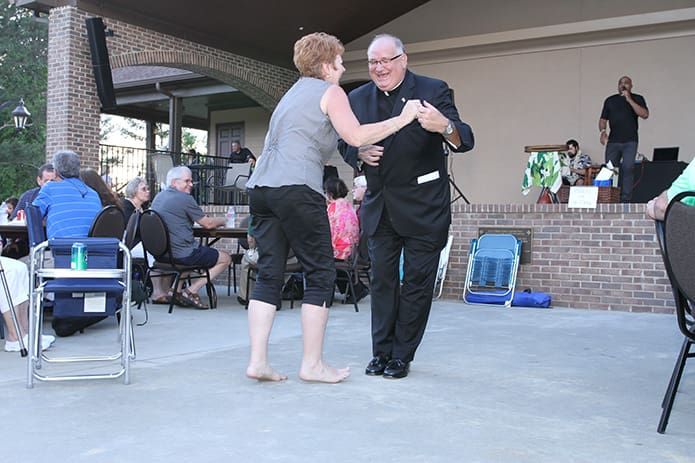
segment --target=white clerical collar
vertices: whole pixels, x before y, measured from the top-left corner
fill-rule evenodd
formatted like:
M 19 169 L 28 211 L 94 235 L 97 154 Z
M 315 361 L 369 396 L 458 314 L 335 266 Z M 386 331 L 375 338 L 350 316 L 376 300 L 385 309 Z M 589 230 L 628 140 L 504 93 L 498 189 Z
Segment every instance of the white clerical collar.
M 390 97 L 390 92 L 392 92 L 400 87 L 400 86 L 404 80 L 405 76 L 404 77 L 397 85 L 395 85 L 391 90 L 385 91 L 383 91 L 384 95 L 388 97 L 389 95 Z

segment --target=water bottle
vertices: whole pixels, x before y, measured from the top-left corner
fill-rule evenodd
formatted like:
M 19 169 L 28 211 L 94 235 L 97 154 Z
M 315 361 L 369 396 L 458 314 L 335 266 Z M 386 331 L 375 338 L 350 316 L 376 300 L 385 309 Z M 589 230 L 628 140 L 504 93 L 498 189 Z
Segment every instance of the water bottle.
M 7 211 L 8 213 L 8 208 L 6 203 L 4 202 L 3 201 L 1 205 L 0 203 L 0 223 L 4 224 L 8 222 Z
M 227 221 L 226 226 L 228 228 L 234 228 L 235 226 L 235 222 L 236 216 L 234 208 L 231 205 L 228 209 L 226 216 Z

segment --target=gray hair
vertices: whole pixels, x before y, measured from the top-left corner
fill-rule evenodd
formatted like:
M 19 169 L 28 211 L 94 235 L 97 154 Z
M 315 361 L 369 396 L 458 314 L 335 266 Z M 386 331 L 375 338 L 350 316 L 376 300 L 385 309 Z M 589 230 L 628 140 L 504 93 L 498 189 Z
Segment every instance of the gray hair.
M 403 54 L 401 53 L 405 53 L 405 48 L 402 41 L 397 37 L 390 34 L 383 33 L 385 34 L 379 34 L 374 36 L 368 47 L 368 51 L 374 42 L 378 40 L 383 38 L 387 38 L 391 39 L 394 43 L 397 52 Z
M 134 198 L 137 193 L 139 185 L 147 182 L 143 178 L 139 177 L 135 177 L 135 178 L 128 182 L 125 188 L 125 194 L 126 198 Z
M 81 165 L 79 156 L 75 152 L 68 150 L 60 150 L 53 155 L 52 162 L 54 169 L 59 176 L 63 178 L 78 178 L 80 175 L 80 169 Z
M 191 170 L 185 166 L 176 166 L 172 168 L 167 172 L 166 181 L 166 187 L 171 186 L 174 180 L 181 178 L 183 174 L 191 174 Z

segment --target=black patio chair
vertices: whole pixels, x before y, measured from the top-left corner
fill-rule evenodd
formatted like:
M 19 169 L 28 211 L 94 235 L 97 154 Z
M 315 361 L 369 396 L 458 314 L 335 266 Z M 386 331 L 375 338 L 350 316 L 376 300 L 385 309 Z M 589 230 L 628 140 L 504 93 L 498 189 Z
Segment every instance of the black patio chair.
M 149 209 L 142 213 L 139 227 L 140 235 L 145 251 L 153 256 L 155 260 L 154 264 L 148 267 L 146 279 L 159 278 L 166 276 L 174 276 L 172 286 L 173 296 L 169 304 L 169 313 L 173 312 L 175 292 L 182 277 L 188 280 L 198 278 L 206 278 L 206 288 L 210 308 L 217 308 L 217 297 L 214 285 L 210 278 L 209 269 L 201 267 L 181 265 L 175 262 L 171 254 L 170 237 L 168 229 L 161 217 L 156 211 Z
M 344 294 L 343 303 L 347 303 L 348 296 L 352 295 L 352 301 L 354 306 L 355 312 L 359 312 L 357 286 L 361 281 L 360 276 L 364 276 L 369 283 L 370 263 L 367 248 L 367 238 L 361 240 L 357 243 L 353 244 L 351 255 L 345 260 L 336 260 L 335 264 L 336 270 L 336 287 L 339 280 L 348 282 Z
M 126 227 L 125 218 L 122 210 L 114 205 L 109 205 L 102 209 L 95 218 L 90 228 L 88 235 L 90 237 L 94 237 L 115 238 L 119 240 L 123 239 L 124 232 Z
M 695 192 L 683 192 L 674 197 L 667 208 L 663 222 L 656 221 L 656 233 L 661 249 L 665 267 L 671 284 L 675 301 L 677 325 L 684 338 L 683 343 L 671 376 L 662 404 L 662 412 L 659 424 L 657 429 L 660 434 L 665 432 L 682 375 L 687 359 L 695 357 L 695 352 L 691 352 L 691 348 L 695 342 L 695 275 L 692 269 L 695 261 L 695 247 L 693 243 L 695 224 L 695 207 L 682 203 L 681 200 L 688 197 L 695 197 Z

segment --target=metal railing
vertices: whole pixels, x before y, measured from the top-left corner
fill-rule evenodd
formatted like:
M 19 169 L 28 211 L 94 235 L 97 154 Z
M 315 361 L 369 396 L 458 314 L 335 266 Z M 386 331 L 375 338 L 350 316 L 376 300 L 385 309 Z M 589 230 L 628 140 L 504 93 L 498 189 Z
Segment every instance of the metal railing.
M 162 189 L 162 184 L 165 180 L 166 172 L 170 167 L 185 164 L 192 170 L 194 186 L 192 194 L 200 205 L 217 204 L 232 204 L 232 196 L 230 192 L 218 189 L 224 185 L 228 163 L 228 158 L 198 154 L 192 155 L 186 152 L 173 152 L 165 150 L 153 150 L 110 145 L 100 145 L 100 154 L 99 158 L 100 172 L 106 172 L 107 167 L 115 191 L 123 197 L 127 182 L 136 177 L 142 177 L 146 179 L 152 193 L 152 197 Z

